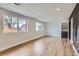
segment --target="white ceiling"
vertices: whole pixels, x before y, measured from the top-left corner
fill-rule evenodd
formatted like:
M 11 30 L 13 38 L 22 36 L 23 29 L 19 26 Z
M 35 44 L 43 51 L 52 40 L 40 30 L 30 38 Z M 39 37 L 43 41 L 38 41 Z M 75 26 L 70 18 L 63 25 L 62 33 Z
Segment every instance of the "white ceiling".
M 16 12 L 20 14 L 24 14 L 22 15 L 33 17 L 41 21 L 49 22 L 50 21 L 68 21 L 68 19 L 70 16 L 76 4 L 74 3 L 27 3 L 23 4 L 25 3 L 20 3 L 20 6 L 16 6 L 15 4 L 7 3 L 0 3 L 0 7 L 11 11 Z M 60 8 L 60 10 L 58 11 L 55 9 Z

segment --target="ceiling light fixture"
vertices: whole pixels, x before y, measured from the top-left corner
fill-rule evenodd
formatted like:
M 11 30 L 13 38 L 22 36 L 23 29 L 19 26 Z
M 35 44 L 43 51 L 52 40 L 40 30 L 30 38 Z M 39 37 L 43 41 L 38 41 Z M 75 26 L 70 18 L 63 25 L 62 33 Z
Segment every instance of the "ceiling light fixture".
M 62 9 L 58 8 L 55 10 L 59 11 Z

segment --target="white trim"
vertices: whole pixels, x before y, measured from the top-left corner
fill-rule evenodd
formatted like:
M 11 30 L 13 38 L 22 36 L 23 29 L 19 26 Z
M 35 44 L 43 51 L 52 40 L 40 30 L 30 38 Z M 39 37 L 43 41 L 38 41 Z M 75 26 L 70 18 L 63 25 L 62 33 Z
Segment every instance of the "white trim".
M 73 18 L 71 18 L 71 36 L 70 36 L 73 43 Z
M 79 55 L 73 43 L 73 18 L 71 18 L 71 25 L 70 23 L 71 27 L 71 34 L 70 38 L 71 36 L 70 44 L 73 50 L 75 56 L 79 56 Z
M 79 56 L 79 55 L 74 45 L 73 46 L 73 42 L 70 41 L 70 44 L 74 52 L 75 57 L 76 56 Z

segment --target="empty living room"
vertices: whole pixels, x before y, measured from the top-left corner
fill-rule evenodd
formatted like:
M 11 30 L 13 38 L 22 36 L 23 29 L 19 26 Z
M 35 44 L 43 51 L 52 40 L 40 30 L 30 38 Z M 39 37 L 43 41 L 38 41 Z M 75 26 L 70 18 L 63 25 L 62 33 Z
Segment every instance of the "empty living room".
M 79 54 L 79 23 L 79 3 L 0 3 L 0 56 L 78 56 Z

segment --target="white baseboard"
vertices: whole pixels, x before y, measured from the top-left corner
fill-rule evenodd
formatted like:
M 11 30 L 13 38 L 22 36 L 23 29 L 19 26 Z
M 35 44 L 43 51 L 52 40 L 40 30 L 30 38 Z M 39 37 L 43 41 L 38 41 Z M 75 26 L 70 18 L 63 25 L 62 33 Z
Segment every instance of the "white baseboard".
M 74 52 L 75 57 L 76 56 L 79 56 L 79 55 L 75 47 L 71 41 L 70 43 L 72 48 Z

